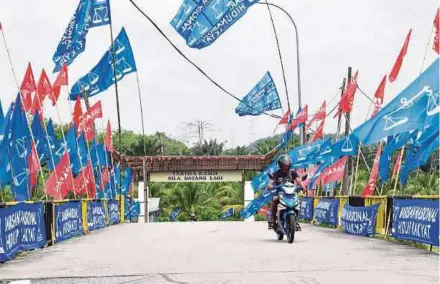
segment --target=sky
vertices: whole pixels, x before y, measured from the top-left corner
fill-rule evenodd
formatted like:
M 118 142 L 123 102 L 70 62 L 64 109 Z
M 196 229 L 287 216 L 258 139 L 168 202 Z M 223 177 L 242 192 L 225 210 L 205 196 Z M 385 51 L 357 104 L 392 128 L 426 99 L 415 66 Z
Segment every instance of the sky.
M 386 86 L 385 103 L 393 98 L 435 60 L 435 53 L 429 45 L 434 18 L 438 4 L 438 0 L 424 0 L 423 5 L 410 0 L 333 0 L 269 0 L 288 11 L 298 26 L 300 50 L 302 104 L 309 104 L 309 113 L 315 112 L 326 99 L 329 111 L 338 101 L 335 97 L 349 66 L 359 71 L 358 84 L 363 91 L 372 97 L 384 74 L 389 74 L 409 30 L 413 29 L 409 48 L 397 81 Z M 239 117 L 235 112 L 238 102 L 216 87 L 180 56 L 146 19 L 126 0 L 111 0 L 114 36 L 125 26 L 136 60 L 144 113 L 145 133 L 152 134 L 159 130 L 174 138 L 183 138 L 184 123 L 200 121 L 210 122 L 213 131 L 206 132 L 206 137 L 226 142 L 227 147 L 247 144 L 256 139 L 271 136 L 278 121 L 264 115 L 253 117 Z M 275 39 L 267 7 L 259 4 L 252 6 L 247 13 L 212 45 L 201 50 L 189 48 L 169 23 L 183 1 L 179 0 L 135 0 L 138 4 L 185 54 L 230 92 L 242 98 L 269 70 L 275 82 L 283 105 L 283 110 L 275 110 L 274 114 L 281 115 L 287 108 L 286 94 Z M 43 67 L 48 71 L 51 80 L 55 80 L 56 74 L 51 74 L 53 67 L 52 56 L 78 4 L 78 0 L 38 0 L 26 1 L 0 0 L 0 18 L 13 63 L 13 68 L 20 85 L 28 62 L 32 63 L 36 81 Z M 281 48 L 291 106 L 295 111 L 298 107 L 295 34 L 293 26 L 287 16 L 277 9 L 272 10 Z M 93 68 L 110 46 L 110 35 L 108 25 L 91 29 L 87 36 L 86 50 L 68 67 L 70 85 Z M 141 132 L 141 120 L 136 73 L 132 73 L 119 82 L 121 124 L 123 129 Z M 17 94 L 17 88 L 4 43 L 0 41 L 0 96 L 4 110 Z M 101 99 L 105 118 L 97 121 L 97 129 L 103 129 L 109 118 L 114 130 L 118 127 L 114 87 L 90 99 L 92 104 Z M 68 90 L 64 87 L 57 108 L 52 107 L 49 101 L 45 103 L 45 115 L 52 117 L 55 122 L 70 122 L 73 103 L 67 100 Z M 369 100 L 357 91 L 355 99 L 351 125 L 355 127 L 365 120 L 370 104 Z M 337 122 L 331 114 L 326 120 L 324 133 L 335 133 Z

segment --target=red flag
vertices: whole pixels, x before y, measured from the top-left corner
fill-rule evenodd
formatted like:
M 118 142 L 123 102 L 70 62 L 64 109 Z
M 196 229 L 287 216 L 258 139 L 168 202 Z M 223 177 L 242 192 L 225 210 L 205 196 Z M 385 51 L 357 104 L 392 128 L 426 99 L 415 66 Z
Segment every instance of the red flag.
M 67 65 L 64 63 L 62 68 L 58 74 L 58 75 L 53 85 L 53 96 L 49 96 L 52 101 L 52 102 L 53 107 L 56 103 L 60 94 L 61 86 L 67 86 L 68 84 L 68 72 Z
M 43 108 L 38 99 L 38 95 L 36 94 L 35 93 L 32 104 L 30 111 L 31 114 L 34 115 L 35 115 L 35 112 L 38 112 L 41 122 L 43 119 Z
M 326 120 L 322 120 L 322 121 L 319 126 L 317 130 L 314 134 L 310 141 L 310 143 L 320 139 L 323 137 L 323 129 L 325 121 Z
M 295 117 L 291 125 L 289 125 L 286 129 L 286 131 L 293 130 L 300 124 L 306 122 L 308 117 L 308 105 L 305 105 L 305 106 Z
M 0 21 L 0 29 L 2 32 L 2 25 Z
M 383 103 L 384 95 L 385 88 L 387 75 L 385 75 L 382 80 L 375 93 L 375 98 L 379 99 L 381 104 Z
M 74 110 L 72 116 L 73 114 L 73 121 L 77 126 L 77 130 L 79 126 L 80 119 L 83 114 L 80 97 L 78 96 L 75 103 Z
M 392 69 L 388 77 L 390 82 L 394 82 L 396 79 L 398 75 L 403 62 L 403 60 L 407 52 L 408 47 L 412 31 L 412 29 L 410 29 L 409 33 L 408 33 L 403 46 L 400 52 Z
M 111 176 L 111 174 L 107 167 L 106 167 L 102 170 L 101 179 L 101 190 L 104 190 L 105 186 L 107 185 L 110 180 Z
M 59 198 L 64 199 L 69 191 L 73 191 L 72 184 L 72 172 L 70 166 L 69 159 L 67 151 L 62 157 L 58 164 L 56 166 L 55 171 L 52 172 L 48 180 L 47 180 L 45 188 L 48 195 L 56 199 Z
M 110 120 L 108 120 L 108 122 L 105 136 L 104 141 L 104 145 L 106 149 L 110 152 L 114 152 L 113 144 L 112 139 L 112 133 Z
M 287 124 L 290 116 L 290 110 L 287 110 L 287 111 L 280 120 L 276 127 L 275 126 L 274 132 L 276 131 L 279 125 L 283 125 Z
M 440 8 L 438 8 L 434 21 L 435 32 L 434 36 L 433 45 L 433 49 L 438 53 L 436 54 L 440 54 L 440 42 L 439 44 L 440 38 L 439 32 L 440 28 L 440 18 L 439 14 Z
M 88 199 L 89 198 L 93 198 L 95 196 L 96 192 L 93 174 L 92 166 L 90 162 L 89 162 L 85 168 L 82 171 L 74 180 L 74 184 L 76 191 L 77 194 L 87 194 Z
M 381 108 L 381 105 L 377 99 L 374 103 L 374 108 L 373 112 L 370 117 L 371 118 L 373 118 L 378 113 Z
M 44 69 L 43 69 L 40 76 L 37 86 L 37 90 L 36 90 L 40 100 L 40 104 L 42 105 L 45 98 L 47 96 L 51 97 L 53 92 L 51 84 L 46 73 Z
M 307 127 L 310 127 L 313 122 L 325 119 L 326 113 L 326 101 L 324 101 L 319 110 L 315 114 L 312 119 L 308 122 Z
M 28 63 L 28 66 L 26 71 L 20 88 L 20 92 L 22 99 L 24 108 L 26 112 L 30 112 L 31 107 L 32 103 L 31 94 L 32 92 L 36 91 L 36 86 L 34 77 L 31 65 L 32 64 Z
M 363 197 L 369 196 L 373 196 L 375 191 L 376 185 L 379 169 L 379 162 L 382 149 L 382 145 L 380 144 L 379 144 L 374 162 L 370 176 L 369 180 L 363 191 L 361 195 Z
M 320 166 L 317 166 L 307 169 L 306 174 L 308 175 L 306 180 L 304 182 L 303 180 L 303 185 L 307 187 L 311 179 L 316 172 L 319 167 Z
M 29 161 L 30 181 L 30 186 L 31 194 L 32 194 L 34 186 L 37 184 L 37 173 L 40 169 L 40 165 L 38 156 L 36 148 L 34 143 L 31 140 L 31 144 L 32 150 L 31 154 L 29 157 Z
M 323 186 L 329 182 L 338 181 L 342 180 L 344 173 L 347 158 L 345 155 L 344 157 L 340 159 L 335 163 L 331 166 L 325 169 L 321 174 L 319 179 L 322 185 Z
M 347 113 L 351 112 L 353 106 L 354 96 L 356 92 L 357 88 L 358 75 L 358 71 L 357 70 L 355 74 L 349 83 L 347 88 L 344 92 L 341 99 L 340 105 L 340 109 L 343 113 Z
M 78 128 L 78 133 L 84 132 L 86 140 L 88 141 L 92 140 L 95 136 L 95 134 L 93 128 L 93 124 L 96 118 L 102 118 L 102 110 L 101 101 L 99 101 L 94 105 L 85 113 L 80 117 Z
M 395 175 L 398 174 L 399 171 L 401 167 L 402 157 L 401 152 L 399 152 L 396 158 L 396 162 L 395 165 L 393 169 L 392 177 L 394 178 Z

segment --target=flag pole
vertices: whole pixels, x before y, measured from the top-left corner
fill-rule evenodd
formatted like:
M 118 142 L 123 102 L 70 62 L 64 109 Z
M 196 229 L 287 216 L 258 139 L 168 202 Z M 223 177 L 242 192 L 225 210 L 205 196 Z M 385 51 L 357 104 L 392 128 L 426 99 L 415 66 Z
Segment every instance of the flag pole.
M 141 118 L 142 136 L 142 140 L 144 153 L 144 156 L 146 156 L 146 152 L 145 137 L 144 121 L 143 108 L 141 92 L 139 79 L 138 72 L 136 69 L 136 77 L 138 89 L 139 102 L 140 106 Z
M 122 146 L 121 125 L 121 121 L 120 110 L 119 99 L 118 86 L 115 69 L 115 55 L 113 41 L 114 41 L 113 34 L 113 29 L 111 17 L 110 0 L 106 0 L 110 2 L 109 3 L 108 8 L 109 6 L 110 21 L 109 26 L 111 45 L 112 62 L 113 72 L 113 76 L 115 89 L 116 103 L 117 108 L 118 128 L 118 150 L 121 155 L 122 155 Z M 119 171 L 119 195 L 122 196 L 121 172 L 122 171 Z M 121 200 L 120 205 L 120 209 L 122 212 L 122 197 Z
M 25 104 L 24 103 L 18 83 L 16 73 L 13 64 L 9 49 L 7 43 L 4 31 L 3 30 L 2 24 L 0 22 L 0 32 L 1 30 L 3 40 L 8 57 L 10 65 L 13 75 L 16 86 L 19 92 L 20 100 L 22 104 L 23 105 Z M 28 129 L 31 135 L 31 139 L 35 147 L 35 140 L 29 122 L 29 120 L 26 114 L 25 115 Z M 39 168 L 42 178 L 44 184 L 46 183 L 38 154 L 36 152 L 38 161 Z M 28 185 L 29 199 L 31 198 L 31 191 L 29 183 Z M 45 196 L 48 201 L 48 197 L 47 192 L 44 187 Z M 11 173 L 13 173 L 12 166 L 12 162 L 10 158 L 11 168 Z M 37 177 L 37 181 L 38 183 L 38 179 Z M 15 196 L 13 197 L 16 197 L 16 193 Z

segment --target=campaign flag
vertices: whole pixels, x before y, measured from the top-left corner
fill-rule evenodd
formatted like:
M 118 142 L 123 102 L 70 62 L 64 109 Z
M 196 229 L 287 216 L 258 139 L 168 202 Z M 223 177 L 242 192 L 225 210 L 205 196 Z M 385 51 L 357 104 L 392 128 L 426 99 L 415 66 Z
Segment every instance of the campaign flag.
M 52 96 L 48 97 L 51 99 L 53 107 L 55 105 L 57 101 L 60 94 L 61 88 L 61 86 L 67 86 L 68 84 L 68 72 L 67 65 L 64 63 L 62 68 L 53 84 L 53 92 Z
M 184 0 L 175 16 L 170 23 L 173 27 L 184 39 L 189 47 L 200 49 L 207 47 L 217 40 L 221 35 L 243 16 L 244 16 L 248 8 L 258 2 L 258 0 L 215 0 L 211 1 L 189 0 Z
M 408 47 L 412 31 L 412 29 L 410 29 L 410 30 L 408 33 L 403 46 L 400 52 L 392 69 L 388 77 L 388 78 L 390 82 L 394 82 L 396 79 L 398 75 L 403 62 L 403 60 L 407 52 Z
M 137 71 L 135 60 L 128 36 L 124 28 L 122 28 L 118 36 L 117 36 L 112 44 L 98 63 L 90 72 L 82 77 L 72 86 L 69 97 L 70 100 L 74 100 L 78 97 L 82 98 L 85 92 L 89 98 L 96 95 L 101 92 L 105 91 L 117 81 L 120 81 L 124 76 L 133 72 Z
M 36 148 L 40 161 L 40 163 L 43 163 L 49 159 L 50 155 L 46 132 L 43 128 L 42 123 L 40 119 L 40 116 L 36 113 L 32 122 L 31 128 L 35 143 L 36 143 Z
M 31 108 L 32 103 L 32 99 L 31 94 L 37 90 L 37 89 L 34 76 L 30 62 L 29 61 L 27 69 L 20 87 L 20 93 L 22 97 L 23 103 L 24 109 L 25 107 L 26 112 L 29 112 Z
M 375 117 L 363 123 L 352 132 L 358 139 L 366 145 L 374 143 L 388 136 L 416 129 L 422 129 L 426 123 L 438 116 L 440 109 L 438 106 L 440 103 L 440 98 L 438 95 L 439 83 L 438 79 L 439 75 L 439 59 L 436 59 L 434 63 L 429 67 L 404 90 L 396 97 L 379 111 Z
M 82 108 L 81 104 L 81 100 L 80 97 L 77 97 L 74 108 L 73 114 L 73 123 L 74 123 L 79 126 L 81 117 L 83 114 Z
M 341 226 L 343 231 L 348 234 L 363 236 L 375 236 L 376 220 L 377 214 L 380 204 L 375 204 L 371 206 L 359 207 L 350 206 L 350 205 L 346 203 L 342 211 L 341 220 Z
M 385 89 L 386 83 L 387 75 L 385 75 L 382 80 L 376 91 L 374 96 L 375 96 L 376 99 L 380 100 L 380 104 L 384 103 L 383 102 Z
M 399 172 L 401 168 L 402 158 L 402 154 L 403 153 L 399 152 L 396 158 L 396 161 L 393 169 L 392 178 L 394 178 L 398 172 Z
M 320 108 L 314 115 L 311 120 L 307 123 L 307 126 L 309 129 L 313 122 L 317 121 L 324 120 L 326 116 L 326 101 L 324 101 Z
M 434 33 L 433 46 L 433 50 L 438 54 L 440 54 L 440 42 L 439 44 L 440 38 L 440 34 L 439 36 L 440 30 L 440 18 L 439 11 L 440 13 L 440 8 L 438 8 L 437 11 L 434 21 Z
M 252 189 L 253 187 L 254 192 L 257 192 L 264 188 L 268 186 L 270 180 L 269 175 L 273 173 L 279 169 L 279 168 L 277 164 L 277 159 L 274 159 L 270 164 L 263 168 L 263 170 L 256 176 L 252 179 L 251 183 Z
M 223 212 L 220 217 L 222 219 L 226 219 L 234 215 L 234 208 L 229 208 L 229 209 Z
M 89 154 L 87 148 L 87 146 L 84 133 L 77 138 L 77 154 L 80 167 L 82 170 L 88 164 L 89 160 Z
M 171 222 L 175 221 L 178 215 L 180 210 L 178 209 L 180 208 L 174 208 L 169 217 L 169 221 L 173 221 Z
M 319 178 L 322 185 L 328 184 L 328 183 L 342 180 L 347 160 L 347 157 L 344 157 L 340 159 L 335 163 L 323 170 Z
M 91 231 L 99 229 L 106 227 L 106 212 L 103 201 L 95 201 L 93 202 L 88 202 L 87 205 L 87 219 L 88 227 L 89 231 Z
M 373 165 L 368 182 L 365 187 L 361 195 L 363 197 L 369 196 L 373 196 L 376 188 L 377 178 L 378 178 L 379 166 L 380 157 L 382 149 L 382 145 L 380 143 L 377 148 L 377 152 L 375 157 Z
M 370 114 L 370 118 L 371 118 L 375 117 L 377 113 L 378 113 L 381 108 L 381 102 L 380 104 L 379 99 L 376 99 L 374 102 L 373 111 L 371 115 Z
M 102 108 L 101 101 L 99 101 L 93 105 L 89 110 L 80 117 L 79 122 L 78 129 L 78 133 L 84 132 L 85 133 L 85 137 L 87 141 L 91 141 L 95 136 L 94 127 L 94 122 L 96 118 L 102 118 Z
M 293 122 L 288 125 L 287 129 L 290 130 L 290 129 L 295 130 L 296 127 L 300 127 L 307 121 L 308 115 L 308 105 L 304 105 L 306 106 L 303 108 L 300 107 L 294 119 L 293 118 Z
M 6 114 L 6 115 L 0 124 L 0 183 L 3 188 L 12 182 L 12 177 L 10 157 L 9 146 L 9 138 L 10 132 L 9 130 L 11 117 L 12 115 L 12 111 L 14 103 L 11 103 Z
M 110 163 L 110 157 L 109 152 L 106 151 L 104 147 L 103 143 L 100 143 L 96 144 L 95 141 L 92 141 L 90 149 L 91 163 L 92 161 L 93 168 L 97 168 L 98 166 L 102 167 L 106 167 L 111 166 Z
M 293 134 L 293 130 L 291 127 L 291 125 L 293 120 L 293 116 L 291 113 L 284 133 L 282 137 L 281 143 L 277 146 L 277 149 L 282 149 L 286 147 L 291 139 L 292 139 Z
M 25 113 L 21 103 L 20 95 L 18 93 L 15 103 L 11 121 L 9 147 L 10 147 L 9 151 L 11 156 L 11 162 L 13 178 L 13 187 L 12 192 L 14 192 L 16 201 L 24 201 L 30 199 L 30 171 L 29 158 L 31 154 L 31 143 L 32 139 Z
M 322 150 L 317 158 L 318 160 L 323 161 L 329 158 L 333 157 L 338 158 L 344 156 L 352 156 L 356 154 L 358 150 L 358 144 L 359 142 L 356 136 L 355 136 L 351 134 L 349 136 L 343 137 L 339 140 L 332 144 L 322 149 Z
M 326 120 L 322 120 L 316 131 L 313 135 L 311 139 L 310 138 L 310 142 L 314 142 L 318 140 L 318 139 L 322 139 L 323 137 L 323 129 L 325 121 Z
M 66 152 L 62 157 L 59 162 L 56 166 L 55 170 L 50 174 L 49 178 L 46 183 L 45 188 L 47 194 L 55 199 L 63 199 L 67 196 L 68 192 L 73 191 L 73 177 L 71 169 L 69 162 L 68 153 Z
M 398 239 L 415 241 L 417 242 L 430 244 L 434 246 L 439 246 L 439 211 L 438 200 L 409 199 L 405 200 L 395 198 L 393 201 L 394 210 L 393 211 L 393 221 L 391 230 L 392 236 Z
M 110 0 L 80 0 L 79 4 L 62 37 L 52 58 L 55 64 L 54 72 L 58 72 L 64 64 L 69 65 L 74 61 L 77 56 L 85 50 L 86 42 L 86 36 L 90 28 L 97 27 L 102 25 L 111 24 Z
M 315 167 L 310 167 L 305 171 L 304 175 L 307 174 L 307 178 L 304 182 L 303 180 L 303 185 L 309 189 L 311 189 L 312 188 L 308 187 L 309 184 L 311 179 L 314 175 L 318 169 L 320 167 L 318 166 L 313 166 Z
M 302 168 L 308 165 L 317 163 L 317 157 L 321 150 L 330 145 L 330 138 L 325 139 L 321 139 L 308 144 L 305 144 L 291 150 L 289 150 L 287 154 L 291 157 L 292 161 L 293 161 L 292 168 Z
M 114 152 L 112 137 L 112 132 L 111 127 L 110 120 L 108 120 L 106 131 L 104 139 L 104 145 L 106 149 L 110 152 Z
M 55 242 L 57 243 L 83 234 L 82 213 L 82 202 L 78 201 L 72 201 L 64 203 L 58 203 L 54 204 L 54 219 Z
M 240 116 L 251 115 L 255 116 L 267 111 L 279 109 L 281 108 L 281 104 L 277 90 L 275 85 L 269 72 L 267 72 L 259 82 L 255 86 L 242 100 L 238 106 L 234 111 Z
M 340 109 L 343 113 L 347 113 L 351 112 L 353 105 L 355 93 L 356 93 L 358 84 L 357 85 L 358 77 L 358 72 L 357 70 L 355 74 L 349 83 L 341 98 L 340 105 Z
M 280 120 L 277 125 L 275 129 L 274 128 L 274 132 L 276 131 L 279 125 L 283 125 L 288 124 L 291 113 L 290 115 L 290 110 L 289 108 Z
M 36 96 L 38 96 L 37 101 L 40 107 L 40 109 L 43 105 L 44 100 L 47 96 L 51 97 L 53 92 L 53 88 L 52 87 L 49 79 L 44 69 L 43 69 L 40 75 L 40 77 L 37 84 Z
M 132 180 L 133 175 L 133 171 L 131 168 L 127 167 L 125 170 L 125 176 L 122 185 L 122 194 L 123 196 L 127 196 L 129 192 L 133 179 Z

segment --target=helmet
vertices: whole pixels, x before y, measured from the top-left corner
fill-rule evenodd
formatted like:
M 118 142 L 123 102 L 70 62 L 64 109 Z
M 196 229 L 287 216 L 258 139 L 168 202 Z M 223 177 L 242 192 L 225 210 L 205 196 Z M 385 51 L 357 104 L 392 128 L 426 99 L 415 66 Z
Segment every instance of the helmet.
M 292 161 L 289 155 L 285 154 L 282 154 L 278 159 L 278 165 L 281 170 L 289 170 L 291 168 L 292 162 Z

